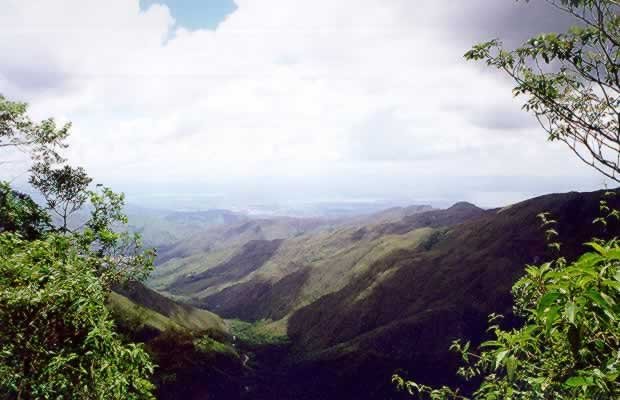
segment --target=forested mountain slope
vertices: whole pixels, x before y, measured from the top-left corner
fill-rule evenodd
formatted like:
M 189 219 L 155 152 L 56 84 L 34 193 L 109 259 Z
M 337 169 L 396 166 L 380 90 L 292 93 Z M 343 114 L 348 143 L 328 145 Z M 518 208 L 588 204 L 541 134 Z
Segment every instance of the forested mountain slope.
M 526 264 L 539 262 L 552 255 L 546 243 L 537 215 L 548 211 L 557 219 L 563 254 L 569 258 L 578 254 L 591 237 L 618 233 L 618 225 L 609 225 L 606 233 L 591 222 L 597 217 L 602 192 L 547 195 L 500 209 L 483 210 L 467 203 L 459 203 L 448 209 L 426 211 L 403 217 L 398 221 L 334 226 L 283 240 L 253 240 L 220 255 L 220 261 L 203 264 L 197 259 L 172 260 L 177 266 L 174 277 L 159 288 L 228 318 L 237 318 L 250 321 L 267 320 L 274 330 L 287 333 L 292 343 L 292 353 L 283 375 L 295 397 L 338 396 L 342 398 L 375 398 L 390 392 L 389 378 L 396 368 L 404 368 L 422 381 L 433 383 L 450 383 L 458 360 L 447 351 L 453 339 L 463 337 L 478 341 L 483 338 L 488 314 L 495 312 L 506 314 L 506 324 L 511 324 L 511 286 L 521 274 Z M 306 378 L 320 383 L 315 392 Z M 294 392 L 298 382 L 300 392 Z

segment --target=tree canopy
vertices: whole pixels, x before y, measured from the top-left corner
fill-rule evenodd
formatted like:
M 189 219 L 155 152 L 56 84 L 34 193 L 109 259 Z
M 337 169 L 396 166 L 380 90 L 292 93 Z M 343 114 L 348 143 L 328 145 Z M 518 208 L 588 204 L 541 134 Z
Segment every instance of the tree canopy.
M 0 149 L 18 149 L 31 158 L 30 182 L 46 202 L 41 207 L 28 195 L 15 191 L 7 182 L 0 182 L 0 398 L 15 399 L 39 398 L 44 399 L 72 398 L 87 399 L 151 399 L 154 386 L 149 382 L 154 366 L 142 345 L 124 342 L 115 332 L 115 326 L 104 304 L 113 285 L 130 280 L 140 280 L 147 276 L 153 265 L 154 251 L 142 248 L 139 235 L 129 233 L 122 227 L 128 222 L 123 212 L 124 196 L 100 185 L 91 186 L 92 180 L 83 168 L 70 166 L 61 154 L 66 145 L 70 124 L 58 128 L 52 118 L 35 124 L 28 116 L 26 104 L 10 101 L 0 95 Z
M 482 383 L 473 395 L 473 399 L 547 399 L 570 400 L 615 399 L 620 398 L 620 274 L 620 243 L 616 238 L 609 241 L 589 243 L 592 251 L 583 254 L 576 262 L 568 263 L 562 257 L 552 262 L 526 268 L 526 274 L 513 288 L 517 314 L 526 321 L 521 328 L 510 330 L 500 328 L 500 316 L 492 315 L 489 330 L 493 338 L 482 343 L 479 351 L 472 350 L 470 342 L 454 341 L 453 349 L 461 354 L 465 365 L 458 372 L 465 379 L 481 379 Z M 458 391 L 447 387 L 436 389 L 404 379 L 396 374 L 393 379 L 397 386 L 420 398 L 465 400 L 469 398 Z
M 498 39 L 475 45 L 464 57 L 471 60 L 484 60 L 489 65 L 502 71 L 512 78 L 516 84 L 513 91 L 516 96 L 523 96 L 527 98 L 524 109 L 534 114 L 548 135 L 549 140 L 563 142 L 583 161 L 610 179 L 620 182 L 620 3 L 616 0 L 545 0 L 560 11 L 570 15 L 579 23 L 564 33 L 543 33 L 532 38 L 517 49 L 507 51 Z
M 33 122 L 27 113 L 27 103 L 10 101 L 0 94 L 0 149 L 15 148 L 28 154 L 33 160 L 40 161 L 62 161 L 60 150 L 67 147 L 66 140 L 68 138 L 71 124 L 67 123 L 59 128 L 54 119 L 50 118 L 40 122 Z
M 9 398 L 26 399 L 34 398 L 47 399 L 67 398 L 92 399 L 149 399 L 154 386 L 148 381 L 154 367 L 148 355 L 140 345 L 124 344 L 115 333 L 113 323 L 105 306 L 106 290 L 93 270 L 88 258 L 83 257 L 70 239 L 59 234 L 50 234 L 39 240 L 28 241 L 15 234 L 0 234 L 0 344 L 0 392 L 9 394 Z

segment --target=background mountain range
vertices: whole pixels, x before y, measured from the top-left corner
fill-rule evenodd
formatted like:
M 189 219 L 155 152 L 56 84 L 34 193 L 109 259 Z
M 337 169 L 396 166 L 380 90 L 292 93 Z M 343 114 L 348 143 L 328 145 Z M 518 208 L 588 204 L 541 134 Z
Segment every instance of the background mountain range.
M 152 327 L 162 332 L 175 328 L 218 331 L 224 342 L 234 344 L 241 323 L 259 337 L 283 339 L 261 342 L 262 346 L 238 347 L 237 368 L 245 371 L 226 385 L 242 387 L 234 394 L 251 398 L 368 399 L 398 397 L 391 387 L 390 377 L 397 369 L 423 383 L 463 385 L 454 378 L 459 359 L 447 349 L 455 338 L 471 339 L 475 344 L 484 339 L 488 314 L 501 313 L 507 326 L 513 325 L 511 288 L 527 263 L 540 263 L 554 255 L 547 245 L 537 215 L 547 211 L 557 220 L 563 256 L 574 258 L 589 239 L 619 233 L 617 224 L 603 228 L 591 222 L 599 215 L 599 202 L 604 192 L 572 193 L 547 195 L 502 208 L 485 210 L 463 201 L 443 210 L 423 205 L 393 208 L 373 214 L 332 218 L 254 217 L 223 210 L 184 213 L 129 209 L 130 222 L 135 230 L 142 232 L 148 244 L 159 246 L 157 266 L 146 287 L 119 290 L 110 301 L 127 310 L 130 302 L 148 309 Z

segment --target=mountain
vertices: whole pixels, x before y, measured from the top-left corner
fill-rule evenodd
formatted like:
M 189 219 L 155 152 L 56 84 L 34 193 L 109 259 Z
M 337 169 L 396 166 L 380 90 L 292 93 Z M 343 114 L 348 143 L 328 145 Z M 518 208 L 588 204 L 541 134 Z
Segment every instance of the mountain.
M 188 211 L 187 212 L 162 210 L 139 207 L 135 205 L 128 205 L 125 211 L 130 222 L 129 228 L 133 231 L 141 234 L 145 245 L 160 248 L 201 234 L 214 227 L 244 222 L 248 220 L 247 216 L 227 210 Z
M 190 399 L 204 399 L 207 392 L 210 398 L 218 399 L 239 398 L 243 392 L 242 382 L 245 374 L 244 353 L 235 346 L 229 325 L 215 314 L 183 304 L 178 303 L 136 282 L 117 287 L 110 295 L 107 304 L 116 323 L 118 331 L 131 342 L 142 342 L 157 366 L 153 378 L 156 388 L 156 398 L 163 400 Z
M 150 277 L 150 285 L 158 289 L 164 289 L 175 279 L 182 275 L 197 273 L 218 265 L 228 260 L 247 244 L 252 241 L 268 241 L 292 238 L 311 232 L 316 232 L 337 225 L 340 221 L 313 218 L 273 217 L 271 218 L 256 218 L 219 226 L 212 226 L 183 238 L 158 247 L 157 268 Z
M 395 252 L 374 264 L 368 273 L 353 280 L 342 290 L 325 296 L 296 312 L 288 321 L 288 335 L 305 359 L 306 367 L 317 372 L 316 366 L 320 364 L 320 376 L 332 375 L 321 380 L 335 383 L 331 393 L 340 395 L 345 387 L 349 396 L 363 396 L 369 393 L 383 393 L 378 377 L 383 376 L 384 383 L 397 366 L 406 370 L 420 381 L 433 384 L 456 384 L 453 378 L 458 359 L 447 351 L 451 341 L 457 338 L 471 339 L 476 343 L 484 338 L 487 316 L 494 312 L 504 314 L 508 325 L 513 324 L 511 287 L 522 273 L 525 264 L 541 262 L 550 256 L 536 217 L 540 212 L 550 212 L 559 222 L 558 227 L 565 257 L 574 258 L 584 249 L 583 244 L 596 235 L 619 234 L 618 224 L 608 226 L 607 233 L 591 223 L 599 213 L 599 202 L 602 192 L 585 194 L 573 193 L 540 197 L 502 209 L 490 210 L 447 229 L 443 229 L 432 245 Z M 352 377 L 369 376 L 361 384 Z
M 153 282 L 160 284 L 159 289 L 179 298 L 189 299 L 193 304 L 214 310 L 220 315 L 227 318 L 232 317 L 255 321 L 261 319 L 281 320 L 308 301 L 340 289 L 354 276 L 363 272 L 373 261 L 398 248 L 407 248 L 425 240 L 431 229 L 411 229 L 400 234 L 391 234 L 384 232 L 386 224 L 376 224 L 376 220 L 385 220 L 379 215 L 372 215 L 363 220 L 367 225 L 354 224 L 349 221 L 341 221 L 328 226 L 320 225 L 315 229 L 284 239 L 253 239 L 208 255 L 204 259 L 200 255 L 174 260 L 163 265 L 155 272 Z M 173 270 L 173 274 L 162 274 L 162 270 Z M 219 258 L 217 263 L 211 262 L 215 258 Z M 443 213 L 453 214 L 451 210 Z M 421 225 L 428 224 L 424 220 Z
M 591 222 L 598 216 L 602 192 L 547 195 L 499 209 L 483 210 L 469 203 L 458 203 L 446 210 L 427 210 L 384 220 L 377 216 L 340 222 L 284 238 L 266 237 L 239 242 L 231 247 L 223 245 L 213 252 L 171 259 L 161 265 L 154 281 L 161 291 L 226 317 L 258 322 L 289 337 L 291 344 L 288 355 L 276 364 L 264 364 L 265 377 L 259 371 L 253 389 L 253 399 L 280 387 L 279 398 L 340 398 L 372 399 L 393 397 L 390 375 L 400 368 L 425 384 L 459 384 L 453 377 L 459 360 L 447 350 L 455 338 L 471 339 L 475 344 L 484 339 L 487 315 L 497 312 L 505 315 L 505 325 L 513 325 L 511 288 L 527 263 L 539 263 L 554 256 L 546 244 L 537 214 L 548 211 L 557 219 L 563 255 L 571 259 L 584 250 L 583 244 L 595 236 L 618 234 L 618 224 L 611 224 L 604 230 Z
M 210 331 L 225 334 L 228 330 L 223 320 L 218 316 L 208 311 L 200 309 L 176 302 L 160 294 L 138 282 L 133 282 L 117 287 L 110 295 L 108 306 L 118 313 L 133 319 L 139 318 L 144 325 L 162 332 L 175 329 L 179 330 L 184 329 L 192 331 L 205 332 Z
M 382 223 L 395 222 L 412 215 L 433 210 L 433 207 L 429 205 L 412 205 L 405 207 L 394 207 L 381 211 L 365 215 L 355 216 L 347 219 L 347 223 L 351 225 L 374 225 Z

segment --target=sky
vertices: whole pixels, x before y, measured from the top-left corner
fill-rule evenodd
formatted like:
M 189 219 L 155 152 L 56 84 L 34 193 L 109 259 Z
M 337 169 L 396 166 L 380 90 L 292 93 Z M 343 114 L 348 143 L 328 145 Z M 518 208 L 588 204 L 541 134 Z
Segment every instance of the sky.
M 179 193 L 235 199 L 236 203 L 363 199 L 399 200 L 404 202 L 469 200 L 490 207 L 549 192 L 598 189 L 605 181 L 580 163 L 561 144 L 549 143 L 533 117 L 520 110 L 520 100 L 512 98 L 510 81 L 497 72 L 462 58 L 473 43 L 497 37 L 513 47 L 535 33 L 565 29 L 570 22 L 543 1 L 485 0 L 197 0 L 0 0 L 0 90 L 7 98 L 28 102 L 33 118 L 53 117 L 74 123 L 67 156 L 73 164 L 84 166 L 97 181 L 127 192 L 129 198 Z M 0 177 L 13 178 L 19 169 L 3 166 Z
M 168 7 L 169 12 L 174 19 L 176 27 L 183 27 L 190 30 L 205 29 L 213 30 L 230 14 L 236 10 L 236 3 L 232 0 L 168 0 L 164 2 L 160 0 L 140 0 L 140 10 L 147 11 L 152 5 L 163 4 Z

